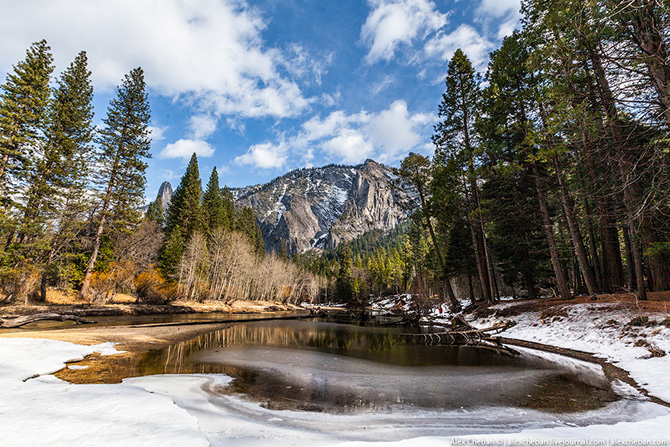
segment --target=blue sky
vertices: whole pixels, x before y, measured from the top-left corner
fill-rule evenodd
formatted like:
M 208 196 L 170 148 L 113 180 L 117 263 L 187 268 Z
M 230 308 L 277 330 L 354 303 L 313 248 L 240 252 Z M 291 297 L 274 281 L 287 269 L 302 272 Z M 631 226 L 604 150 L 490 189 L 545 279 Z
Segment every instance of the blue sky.
M 395 166 L 410 151 L 432 154 L 430 138 L 444 84 L 447 62 L 457 48 L 462 48 L 480 70 L 484 72 L 488 55 L 518 23 L 519 0 L 131 0 L 0 0 L 2 38 L 0 42 L 0 74 L 4 81 L 7 71 L 24 56 L 28 45 L 45 37 L 53 50 L 58 73 L 63 70 L 80 50 L 87 50 L 94 81 L 96 122 L 103 118 L 115 87 L 129 70 L 140 65 L 145 71 L 152 111 L 153 151 L 147 174 L 147 197 L 151 200 L 164 180 L 177 184 L 191 153 L 198 152 L 203 183 L 216 165 L 223 185 L 243 186 L 265 182 L 294 168 L 335 163 L 355 164 L 369 158 Z

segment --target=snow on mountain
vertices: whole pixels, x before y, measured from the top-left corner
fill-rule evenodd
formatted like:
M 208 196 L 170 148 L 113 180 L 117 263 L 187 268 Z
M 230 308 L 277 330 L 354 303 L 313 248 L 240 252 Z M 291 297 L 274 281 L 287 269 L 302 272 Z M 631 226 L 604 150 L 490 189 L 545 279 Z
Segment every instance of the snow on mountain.
M 288 252 L 302 252 L 311 248 L 332 248 L 372 229 L 390 230 L 406 217 L 400 205 L 402 193 L 392 186 L 394 177 L 389 167 L 370 160 L 360 165 L 354 166 L 331 165 L 320 168 L 309 168 L 294 170 L 266 184 L 231 190 L 238 207 L 251 206 L 259 222 L 267 251 L 278 251 L 282 239 L 286 241 Z

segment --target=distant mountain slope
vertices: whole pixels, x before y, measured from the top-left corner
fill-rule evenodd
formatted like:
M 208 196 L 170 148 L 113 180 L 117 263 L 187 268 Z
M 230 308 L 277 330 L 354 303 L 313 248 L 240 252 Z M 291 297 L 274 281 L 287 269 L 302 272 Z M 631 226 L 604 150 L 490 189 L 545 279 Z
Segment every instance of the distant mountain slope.
M 238 207 L 250 206 L 259 221 L 267 251 L 278 251 L 282 240 L 286 240 L 288 252 L 301 252 L 311 248 L 333 248 L 370 230 L 377 229 L 385 231 L 392 229 L 406 216 L 399 204 L 402 193 L 391 185 L 395 177 L 388 167 L 370 160 L 360 165 L 354 166 L 331 165 L 320 168 L 309 168 L 292 171 L 266 184 L 231 190 Z

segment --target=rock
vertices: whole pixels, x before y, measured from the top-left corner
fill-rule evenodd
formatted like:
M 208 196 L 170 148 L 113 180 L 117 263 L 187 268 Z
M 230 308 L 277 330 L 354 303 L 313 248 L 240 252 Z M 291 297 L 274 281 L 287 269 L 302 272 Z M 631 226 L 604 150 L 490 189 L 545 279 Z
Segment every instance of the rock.
M 302 252 L 314 248 L 333 248 L 371 230 L 390 230 L 407 217 L 400 204 L 404 194 L 393 186 L 394 176 L 390 168 L 369 159 L 364 164 L 353 166 L 331 165 L 320 168 L 305 168 L 292 171 L 266 184 L 231 190 L 238 207 L 250 206 L 258 219 L 267 252 L 278 252 L 282 240 L 286 241 L 288 253 Z

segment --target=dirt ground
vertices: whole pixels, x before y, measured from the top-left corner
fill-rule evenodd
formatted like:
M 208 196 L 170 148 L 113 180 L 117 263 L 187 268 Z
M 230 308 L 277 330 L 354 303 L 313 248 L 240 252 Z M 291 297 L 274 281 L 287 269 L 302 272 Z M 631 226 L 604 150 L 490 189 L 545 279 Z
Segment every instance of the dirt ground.
M 0 305 L 0 319 L 46 312 L 69 313 L 81 316 L 110 316 L 133 315 L 165 314 L 206 313 L 212 312 L 235 313 L 249 313 L 287 311 L 301 309 L 297 306 L 292 304 L 284 304 L 266 301 L 252 301 L 238 300 L 230 302 L 216 301 L 209 301 L 203 302 L 183 300 L 174 301 L 168 304 L 147 304 L 137 303 L 135 297 L 118 293 L 113 301 L 105 303 L 94 303 L 84 300 L 75 295 L 66 295 L 54 290 L 48 290 L 46 302 L 12 303 Z

